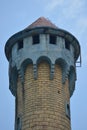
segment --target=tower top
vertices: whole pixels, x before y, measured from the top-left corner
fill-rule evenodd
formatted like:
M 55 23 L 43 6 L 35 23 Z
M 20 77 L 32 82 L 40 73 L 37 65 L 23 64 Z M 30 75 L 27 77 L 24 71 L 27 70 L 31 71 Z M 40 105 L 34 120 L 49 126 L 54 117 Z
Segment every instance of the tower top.
M 74 54 L 75 62 L 78 58 L 80 53 L 80 46 L 78 40 L 70 33 L 69 32 L 59 28 L 49 20 L 43 17 L 38 18 L 35 22 L 34 22 L 28 26 L 28 27 L 21 31 L 17 33 L 10 37 L 6 43 L 5 48 L 5 53 L 8 60 L 9 60 L 9 59 L 11 55 L 12 48 L 14 44 L 24 38 L 29 37 L 27 36 L 32 36 L 36 34 L 50 34 L 55 35 L 61 37 L 65 39 L 70 43 L 71 43 L 74 48 Z
M 57 30 L 58 27 L 50 21 L 50 20 L 43 17 L 38 18 L 35 22 L 34 22 L 27 27 L 26 29 L 29 29 L 37 27 L 47 27 L 56 28 Z
M 16 103 L 15 110 L 15 130 L 19 130 L 32 129 L 42 129 L 40 130 L 48 129 L 50 130 L 55 129 L 71 130 L 70 121 L 70 98 L 72 95 L 75 89 L 76 73 L 76 62 L 80 54 L 80 46 L 78 40 L 70 33 L 58 27 L 49 20 L 43 17 L 40 17 L 34 22 L 26 28 L 10 37 L 6 43 L 5 48 L 5 53 L 7 58 L 9 62 L 9 88 L 12 93 L 15 97 L 15 105 Z

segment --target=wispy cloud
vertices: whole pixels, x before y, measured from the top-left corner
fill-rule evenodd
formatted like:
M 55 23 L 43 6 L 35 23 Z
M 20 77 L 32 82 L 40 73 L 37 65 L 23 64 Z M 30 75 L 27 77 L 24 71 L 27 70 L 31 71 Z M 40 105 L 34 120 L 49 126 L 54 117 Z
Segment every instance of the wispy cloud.
M 79 15 L 80 15 L 81 12 L 83 8 L 85 1 L 83 0 L 65 0 L 67 1 L 63 0 L 48 0 L 48 2 L 45 9 L 46 9 L 46 11 L 50 13 L 55 12 L 56 8 L 59 15 L 60 12 L 61 16 L 62 16 L 67 19 L 68 18 L 75 18 Z
M 85 0 L 65 0 L 67 1 L 63 0 L 47 0 L 47 3 L 45 8 L 46 12 L 50 14 L 51 17 L 54 13 L 54 16 L 58 19 L 58 23 L 60 19 L 60 24 L 63 23 L 63 25 L 70 29 L 71 26 L 71 32 L 76 35 L 76 38 L 77 36 L 79 40 L 81 45 L 83 46 L 81 46 L 82 52 L 83 62 L 84 66 L 86 64 L 87 66 L 87 55 L 86 57 L 87 49 L 86 51 L 87 45 L 86 43 L 87 39 L 87 16 L 85 12 L 87 11 L 86 7 L 87 1 Z
M 85 33 L 83 32 L 87 31 L 87 17 L 84 17 L 84 16 L 80 18 L 79 19 L 77 22 L 77 23 L 79 27 L 80 29 L 81 27 L 81 33 Z
M 55 9 L 63 4 L 64 0 L 48 0 L 48 4 L 46 6 L 46 10 L 50 12 L 55 10 Z
M 72 1 L 67 1 L 67 3 L 63 9 L 63 13 L 66 18 L 75 18 L 79 16 L 80 14 L 81 16 L 82 9 L 83 11 L 84 1 L 80 0 L 72 0 L 74 1 L 70 0 Z

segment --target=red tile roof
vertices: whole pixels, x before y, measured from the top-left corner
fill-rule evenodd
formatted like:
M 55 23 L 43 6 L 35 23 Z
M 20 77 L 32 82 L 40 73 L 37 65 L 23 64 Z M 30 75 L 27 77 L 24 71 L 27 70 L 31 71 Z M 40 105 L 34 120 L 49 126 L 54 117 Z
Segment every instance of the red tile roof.
M 59 28 L 49 20 L 43 17 L 38 18 L 35 22 L 34 22 L 25 29 L 29 29 L 37 27 L 46 27 Z

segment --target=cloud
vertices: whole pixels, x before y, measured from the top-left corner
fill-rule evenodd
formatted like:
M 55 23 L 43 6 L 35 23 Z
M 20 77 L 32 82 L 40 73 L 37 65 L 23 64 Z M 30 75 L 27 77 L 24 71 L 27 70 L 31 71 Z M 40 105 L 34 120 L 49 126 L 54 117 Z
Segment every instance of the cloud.
M 65 0 L 67 1 L 61 0 L 47 0 L 47 3 L 45 9 L 46 13 L 49 13 L 51 17 L 53 15 L 54 15 L 53 17 L 55 16 L 57 21 L 58 18 L 58 23 L 60 20 L 60 26 L 61 24 L 61 23 L 68 28 L 69 28 L 69 29 L 72 33 L 73 34 L 77 37 L 80 43 L 82 52 L 82 60 L 84 65 L 87 65 L 87 58 L 86 54 L 87 50 L 86 51 L 87 45 L 86 43 L 87 39 L 87 17 L 86 13 L 87 11 L 86 7 L 87 1 L 85 0 Z
M 70 18 L 76 18 L 79 14 L 80 16 L 81 11 L 82 12 L 85 2 L 84 0 L 65 0 L 67 1 L 61 0 L 48 0 L 48 2 L 45 9 L 46 9 L 47 12 L 51 13 L 55 12 L 55 10 L 59 13 L 57 14 L 61 14 L 61 16 L 67 19 Z
M 63 15 L 67 18 L 75 18 L 79 16 L 82 12 L 84 4 L 84 1 L 80 0 L 72 0 L 74 1 L 70 0 L 72 1 L 67 1 L 67 3 L 64 7 L 63 11 Z
M 81 33 L 85 33 L 83 32 L 87 31 L 87 17 L 81 17 L 77 22 L 77 23 L 79 27 L 80 29 L 81 27 Z
M 65 0 L 48 0 L 48 4 L 46 6 L 46 11 L 50 12 L 55 10 L 56 8 L 57 7 L 62 5 L 64 1 Z

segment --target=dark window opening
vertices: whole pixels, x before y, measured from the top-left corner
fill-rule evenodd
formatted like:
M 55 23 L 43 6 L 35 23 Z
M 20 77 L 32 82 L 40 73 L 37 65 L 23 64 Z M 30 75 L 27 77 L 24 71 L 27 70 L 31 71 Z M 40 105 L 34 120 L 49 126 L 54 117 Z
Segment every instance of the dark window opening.
M 68 115 L 70 115 L 70 107 L 68 103 L 67 105 Z
M 60 93 L 60 91 L 58 90 L 59 95 Z
M 67 102 L 66 107 L 66 114 L 69 119 L 70 119 L 70 106 Z
M 17 119 L 17 130 L 21 130 L 21 120 L 19 116 Z
M 40 43 L 39 35 L 34 35 L 33 38 L 33 44 L 37 44 Z
M 23 40 L 19 40 L 21 41 L 18 41 L 18 50 L 23 48 Z
M 50 44 L 56 44 L 56 36 L 52 35 L 50 35 Z
M 69 50 L 70 50 L 70 42 L 69 41 L 65 39 L 65 48 Z

